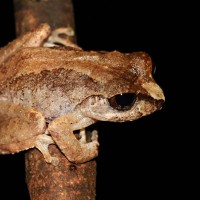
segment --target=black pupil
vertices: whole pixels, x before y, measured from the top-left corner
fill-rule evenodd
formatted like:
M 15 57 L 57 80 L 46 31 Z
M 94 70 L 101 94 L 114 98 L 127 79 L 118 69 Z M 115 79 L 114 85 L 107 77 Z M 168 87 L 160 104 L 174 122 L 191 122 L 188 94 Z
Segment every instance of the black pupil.
M 110 105 L 114 108 L 118 110 L 123 110 L 121 111 L 128 110 L 133 106 L 133 105 L 135 101 L 136 97 L 136 95 L 132 93 L 126 93 L 124 94 L 120 94 L 116 95 L 113 97 L 109 99 Z

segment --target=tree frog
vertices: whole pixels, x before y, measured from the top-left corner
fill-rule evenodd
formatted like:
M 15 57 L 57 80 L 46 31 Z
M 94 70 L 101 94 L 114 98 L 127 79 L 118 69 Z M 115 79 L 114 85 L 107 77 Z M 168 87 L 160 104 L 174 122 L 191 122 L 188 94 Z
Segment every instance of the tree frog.
M 58 159 L 50 155 L 47 147 L 51 144 L 56 144 L 69 161 L 76 163 L 83 163 L 95 158 L 98 154 L 98 135 L 96 131 L 92 131 L 91 142 L 86 142 L 85 132 L 85 128 L 99 121 L 108 121 L 119 122 L 132 121 L 152 113 L 160 109 L 165 100 L 164 94 L 162 90 L 152 77 L 152 62 L 150 57 L 147 53 L 143 52 L 122 53 L 116 50 L 111 52 L 101 51 L 86 51 L 74 45 L 54 46 L 48 47 L 48 38 L 52 38 L 50 25 L 44 23 L 34 30 L 27 33 L 19 37 L 0 50 L 0 154 L 12 154 L 32 148 L 37 148 L 43 155 L 47 163 L 58 164 Z M 80 139 L 76 138 L 74 132 L 79 130 L 80 134 Z

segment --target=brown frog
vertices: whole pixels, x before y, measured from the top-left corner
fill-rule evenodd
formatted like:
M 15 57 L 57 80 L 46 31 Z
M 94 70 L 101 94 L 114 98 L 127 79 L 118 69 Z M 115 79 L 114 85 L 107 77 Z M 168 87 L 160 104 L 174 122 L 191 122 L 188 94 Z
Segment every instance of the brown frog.
M 110 52 L 98 51 L 85 51 L 75 46 L 65 47 L 43 47 L 47 39 L 50 38 L 51 30 L 48 24 L 42 24 L 36 29 L 18 38 L 0 50 L 0 154 L 12 154 L 35 147 L 39 149 L 48 163 L 57 164 L 59 159 L 51 156 L 48 150 L 49 144 L 56 144 L 70 162 L 81 163 L 91 160 L 98 155 L 98 136 L 96 131 L 93 131 L 91 141 L 87 143 L 85 137 L 85 128 L 99 121 L 112 121 L 117 122 L 132 121 L 152 113 L 160 109 L 165 99 L 162 89 L 158 85 L 154 80 L 152 76 L 152 62 L 150 57 L 144 52 L 122 53 L 115 51 Z M 79 140 L 75 137 L 74 130 L 79 130 L 81 137 Z

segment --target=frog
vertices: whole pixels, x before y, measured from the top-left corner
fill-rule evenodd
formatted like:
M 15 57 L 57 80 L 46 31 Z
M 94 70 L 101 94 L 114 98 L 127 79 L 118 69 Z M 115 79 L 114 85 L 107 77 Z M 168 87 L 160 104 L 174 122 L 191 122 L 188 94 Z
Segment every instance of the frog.
M 52 156 L 49 151 L 49 145 L 55 144 L 59 149 L 70 162 L 78 164 L 87 162 L 97 157 L 99 145 L 98 138 L 98 132 L 95 130 L 91 131 L 91 137 L 90 141 L 86 141 L 86 129 L 92 125 L 100 121 L 121 122 L 134 121 L 140 118 L 151 114 L 161 109 L 166 97 L 162 89 L 153 78 L 152 60 L 149 54 L 143 51 L 124 53 L 116 50 L 110 51 L 104 51 L 84 50 L 77 45 L 70 42 L 64 42 L 64 45 L 57 45 L 54 40 L 55 45 L 49 45 L 48 38 L 52 38 L 52 31 L 49 24 L 43 23 L 36 28 L 18 37 L 4 47 L 0 49 L 0 154 L 14 154 L 34 148 L 38 149 L 42 154 L 46 162 L 54 165 L 58 165 L 59 161 L 57 157 Z M 79 137 L 76 137 L 75 131 L 79 133 Z

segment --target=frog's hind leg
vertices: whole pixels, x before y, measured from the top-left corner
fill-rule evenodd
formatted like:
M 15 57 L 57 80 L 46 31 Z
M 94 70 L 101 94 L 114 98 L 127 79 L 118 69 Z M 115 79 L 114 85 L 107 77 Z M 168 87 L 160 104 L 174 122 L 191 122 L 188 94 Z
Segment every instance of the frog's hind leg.
M 45 24 L 42 24 L 32 31 L 28 32 L 17 38 L 4 47 L 0 49 L 0 63 L 2 63 L 11 56 L 18 50 L 21 48 L 26 47 L 36 47 L 41 46 L 44 40 L 48 37 L 51 32 L 51 29 L 49 25 L 44 23 Z
M 57 162 L 49 153 L 48 149 L 48 145 L 54 143 L 51 137 L 45 134 L 46 126 L 46 122 L 44 116 L 39 112 L 31 108 L 28 108 L 21 105 L 10 103 L 0 100 L 1 109 L 0 110 L 0 154 L 13 154 L 25 150 L 36 147 L 40 150 L 44 157 L 47 162 Z

